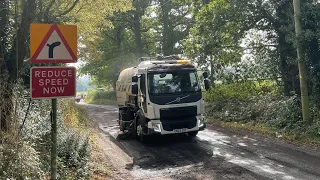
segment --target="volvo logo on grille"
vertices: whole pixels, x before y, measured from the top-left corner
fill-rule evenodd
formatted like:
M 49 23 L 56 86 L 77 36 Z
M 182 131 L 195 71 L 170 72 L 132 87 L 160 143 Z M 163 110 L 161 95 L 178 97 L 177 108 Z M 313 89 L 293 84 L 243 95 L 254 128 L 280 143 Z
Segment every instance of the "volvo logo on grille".
M 170 104 L 174 102 L 179 102 L 183 99 L 188 97 L 191 95 L 187 95 L 183 97 L 178 97 L 173 101 L 167 103 L 165 104 Z

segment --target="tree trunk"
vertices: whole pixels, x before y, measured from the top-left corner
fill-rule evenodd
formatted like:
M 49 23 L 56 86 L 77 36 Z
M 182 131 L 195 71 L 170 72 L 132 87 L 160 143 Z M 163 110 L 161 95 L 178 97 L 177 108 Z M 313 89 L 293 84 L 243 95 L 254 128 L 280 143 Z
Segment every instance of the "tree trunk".
M 23 66 L 22 65 L 23 61 L 25 58 L 28 45 L 29 33 L 29 26 L 35 17 L 36 7 L 35 0 L 29 0 L 22 3 L 21 23 L 16 26 L 16 33 L 13 37 L 13 42 L 11 50 L 7 40 L 9 32 L 8 31 L 9 9 L 8 11 L 9 4 L 9 0 L 2 0 L 0 3 L 0 37 L 1 41 L 0 54 L 1 58 L 0 65 L 0 75 L 5 75 L 2 73 L 8 73 L 8 77 L 1 87 L 0 91 L 2 91 L 1 97 L 3 102 L 0 108 L 0 122 L 1 120 L 0 129 L 3 131 L 7 131 L 10 126 L 10 122 L 12 114 L 13 104 L 12 100 L 13 94 L 12 90 L 9 86 L 16 82 L 19 77 L 19 72 Z
M 213 56 L 210 56 L 210 68 L 211 70 L 210 79 L 212 87 L 214 86 L 214 82 L 215 80 L 214 76 L 215 72 L 214 67 L 214 60 Z
M 117 91 L 116 86 L 116 82 L 115 80 L 112 84 L 113 91 L 117 92 L 115 91 Z
M 162 37 L 162 51 L 164 56 L 172 55 L 174 46 L 173 34 L 172 23 L 169 17 L 169 13 L 171 9 L 171 1 L 165 1 L 161 0 L 160 3 L 161 8 L 162 24 L 163 28 Z
M 278 41 L 279 45 L 278 50 L 279 48 L 280 62 L 279 66 L 280 65 L 279 69 L 280 69 L 283 82 L 284 87 L 283 91 L 286 96 L 289 96 L 290 94 L 290 90 L 291 92 L 294 88 L 293 89 L 292 77 L 290 76 L 289 69 L 287 61 L 287 49 L 286 51 L 288 44 L 286 43 L 285 36 L 285 35 L 281 33 L 279 33 L 278 36 L 279 36 Z
M 274 23 L 274 28 L 277 33 L 278 37 L 278 52 L 280 60 L 279 64 L 279 68 L 284 86 L 283 91 L 284 95 L 289 96 L 291 91 L 295 91 L 296 94 L 300 93 L 300 91 L 297 66 L 296 63 L 290 63 L 290 61 L 295 61 L 296 57 L 295 49 L 292 42 L 287 42 L 286 37 L 288 32 L 280 28 L 287 27 L 289 29 L 292 23 L 291 19 L 292 19 L 291 15 L 292 9 L 288 4 L 292 5 L 292 0 L 284 0 L 280 2 L 276 8 L 276 15 L 278 19 L 278 22 Z M 294 30 L 292 28 L 292 33 Z
M 134 28 L 135 39 L 136 47 L 136 57 L 139 58 L 142 56 L 142 39 L 140 23 L 140 19 L 141 17 L 138 11 L 135 11 L 134 14 L 134 24 L 133 22 Z
M 22 15 L 21 23 L 19 27 L 18 28 L 17 33 L 14 40 L 14 44 L 11 53 L 10 51 L 10 56 L 7 60 L 8 67 L 10 75 L 10 80 L 12 80 L 12 82 L 16 81 L 19 75 L 19 71 L 20 71 L 22 67 L 23 61 L 26 57 L 26 52 L 27 48 L 25 48 L 29 46 L 29 27 L 35 18 L 36 7 L 36 3 L 35 0 L 29 0 L 25 2 L 24 1 L 21 17 Z
M 6 66 L 5 63 L 6 56 L 8 52 L 9 46 L 8 48 L 8 44 L 9 18 L 9 1 L 7 0 L 1 0 L 0 3 L 0 73 L 3 73 L 5 69 Z
M 10 92 L 9 94 L 10 89 L 8 86 L 8 81 L 6 65 L 6 60 L 8 56 L 9 48 L 8 36 L 9 32 L 9 1 L 7 0 L 1 0 L 0 3 L 0 98 L 1 96 L 0 103 L 0 131 L 7 131 L 8 127 L 8 120 L 10 116 L 12 104 L 11 97 Z
M 310 70 L 309 68 L 310 74 L 309 72 L 310 77 L 310 81 L 311 87 L 307 87 L 310 88 L 311 92 L 310 94 L 312 95 L 316 105 L 318 105 L 319 108 L 320 106 L 320 81 L 319 83 L 320 75 L 320 62 L 319 58 L 320 58 L 319 44 L 317 39 L 313 39 L 309 44 L 309 48 L 308 53 L 309 57 L 308 58 L 310 61 L 311 66 L 314 67 Z
M 12 113 L 13 106 L 12 95 L 13 95 L 12 88 L 8 82 L 8 78 L 3 75 L 1 76 L 0 85 L 0 98 L 1 96 L 0 103 L 0 131 L 8 131 L 10 126 L 10 122 Z
M 301 92 L 301 97 L 302 113 L 303 119 L 307 124 L 311 124 L 312 120 L 310 117 L 309 101 L 307 84 L 306 73 L 306 64 L 304 60 L 303 59 L 303 54 L 304 54 L 300 38 L 302 34 L 301 18 L 300 1 L 301 0 L 293 0 L 294 8 L 295 29 L 296 34 L 297 46 L 297 56 L 299 71 L 300 86 Z

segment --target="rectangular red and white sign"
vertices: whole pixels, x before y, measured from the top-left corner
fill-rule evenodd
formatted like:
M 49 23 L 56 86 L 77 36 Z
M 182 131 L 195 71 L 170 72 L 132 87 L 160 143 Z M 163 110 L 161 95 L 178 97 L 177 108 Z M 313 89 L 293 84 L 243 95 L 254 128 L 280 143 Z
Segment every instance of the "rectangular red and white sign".
M 34 99 L 47 99 L 67 97 L 74 97 L 76 94 L 76 69 L 73 67 L 32 67 L 31 70 L 30 82 L 31 98 Z

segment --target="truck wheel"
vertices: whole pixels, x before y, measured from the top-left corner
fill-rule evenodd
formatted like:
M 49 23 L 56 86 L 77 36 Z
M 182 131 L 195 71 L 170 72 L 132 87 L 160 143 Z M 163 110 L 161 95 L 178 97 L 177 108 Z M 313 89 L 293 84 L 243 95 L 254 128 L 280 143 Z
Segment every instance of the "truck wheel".
M 122 117 L 121 112 L 119 112 L 119 116 L 118 119 L 119 117 L 118 122 L 120 130 L 120 131 L 124 131 L 123 123 L 121 123 L 122 121 Z
M 137 133 L 138 140 L 143 143 L 145 140 L 144 134 L 143 134 L 141 125 L 139 124 L 136 129 L 138 130 L 136 131 Z
M 120 126 L 121 115 L 119 111 L 118 116 L 118 125 Z
M 199 131 L 194 131 L 192 132 L 188 132 L 188 136 L 192 138 L 197 136 L 198 132 Z
M 142 131 L 143 131 L 142 126 L 140 123 L 139 119 L 137 119 L 136 123 L 137 121 L 136 132 L 136 136 L 141 143 L 145 143 L 147 139 L 147 136 L 144 135 Z
M 131 135 L 133 138 L 137 138 L 137 119 L 135 118 L 133 122 L 133 123 L 131 131 Z

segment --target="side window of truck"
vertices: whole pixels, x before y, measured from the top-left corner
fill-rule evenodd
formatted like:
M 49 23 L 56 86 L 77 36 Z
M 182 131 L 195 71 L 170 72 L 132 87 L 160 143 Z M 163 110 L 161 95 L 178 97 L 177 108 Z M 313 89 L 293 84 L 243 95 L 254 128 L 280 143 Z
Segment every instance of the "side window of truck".
M 143 73 L 140 78 L 140 87 L 142 94 L 146 94 L 146 89 L 145 76 Z
M 190 73 L 190 78 L 191 86 L 196 89 L 193 90 L 198 91 L 199 89 L 199 87 L 197 79 L 196 73 Z

